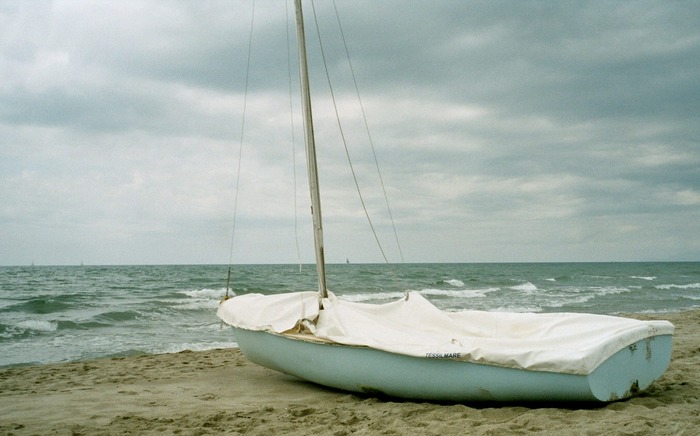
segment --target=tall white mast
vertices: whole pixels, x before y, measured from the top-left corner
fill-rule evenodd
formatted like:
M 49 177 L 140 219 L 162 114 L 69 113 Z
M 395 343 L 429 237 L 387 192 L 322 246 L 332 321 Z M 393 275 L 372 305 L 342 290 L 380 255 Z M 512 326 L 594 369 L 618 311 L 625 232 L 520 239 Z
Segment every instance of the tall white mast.
M 327 294 L 322 222 L 321 206 L 315 146 L 312 114 L 305 38 L 303 16 L 301 0 L 295 0 L 296 14 L 296 26 L 301 80 L 302 108 L 304 116 L 304 126 L 308 175 L 309 179 L 313 222 L 315 251 L 319 293 L 319 299 L 326 298 Z

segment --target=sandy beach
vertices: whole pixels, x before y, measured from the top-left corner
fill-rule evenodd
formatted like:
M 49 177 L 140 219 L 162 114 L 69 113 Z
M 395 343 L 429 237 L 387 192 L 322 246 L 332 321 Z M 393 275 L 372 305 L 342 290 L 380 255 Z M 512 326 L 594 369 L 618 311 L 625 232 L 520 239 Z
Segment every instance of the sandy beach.
M 514 434 L 629 435 L 694 435 L 700 433 L 700 310 L 660 316 L 637 316 L 646 319 L 668 319 L 676 325 L 672 361 L 666 374 L 642 395 L 623 401 L 600 405 L 562 404 L 441 404 L 378 399 L 323 388 L 258 366 L 250 362 L 236 349 L 104 359 L 84 362 L 0 369 L 0 434 L 48 434 L 318 434 L 339 435 L 362 434 L 426 434 L 430 435 L 461 434 L 486 435 Z

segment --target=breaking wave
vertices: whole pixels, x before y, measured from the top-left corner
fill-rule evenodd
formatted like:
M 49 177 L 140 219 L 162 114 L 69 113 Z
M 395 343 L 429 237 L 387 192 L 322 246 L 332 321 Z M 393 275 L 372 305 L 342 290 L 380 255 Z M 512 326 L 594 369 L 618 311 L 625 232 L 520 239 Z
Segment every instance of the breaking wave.
M 537 291 L 539 289 L 535 285 L 529 282 L 527 282 L 522 284 L 511 287 L 510 288 L 510 289 L 523 292 L 526 293 L 532 293 Z
M 656 285 L 655 288 L 664 290 L 673 289 L 700 289 L 700 283 L 692 283 L 690 284 L 682 285 L 672 284 Z
M 427 298 L 431 296 L 438 297 L 463 298 L 465 299 L 486 297 L 486 294 L 498 290 L 498 288 L 472 289 L 455 290 L 443 289 L 427 288 L 416 291 Z M 389 292 L 373 293 L 351 294 L 338 295 L 339 298 L 346 301 L 361 302 L 395 300 L 405 298 L 406 292 L 410 292 L 410 290 L 405 292 Z
M 18 328 L 26 330 L 31 330 L 39 332 L 55 332 L 58 328 L 58 323 L 53 321 L 37 320 L 25 320 L 15 324 Z

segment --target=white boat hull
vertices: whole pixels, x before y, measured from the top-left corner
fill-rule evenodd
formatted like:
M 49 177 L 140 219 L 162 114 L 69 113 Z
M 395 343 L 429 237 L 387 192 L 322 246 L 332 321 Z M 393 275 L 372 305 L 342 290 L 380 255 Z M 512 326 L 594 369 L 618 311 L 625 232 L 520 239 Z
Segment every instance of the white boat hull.
M 270 332 L 247 330 L 234 327 L 234 334 L 241 351 L 252 361 L 262 366 L 322 385 L 348 391 L 410 399 L 465 402 L 478 401 L 612 401 L 629 397 L 645 389 L 663 374 L 670 363 L 672 335 L 662 335 L 646 338 L 619 350 L 588 375 L 581 375 L 508 368 L 448 359 L 432 359 L 409 356 L 363 347 L 314 342 Z

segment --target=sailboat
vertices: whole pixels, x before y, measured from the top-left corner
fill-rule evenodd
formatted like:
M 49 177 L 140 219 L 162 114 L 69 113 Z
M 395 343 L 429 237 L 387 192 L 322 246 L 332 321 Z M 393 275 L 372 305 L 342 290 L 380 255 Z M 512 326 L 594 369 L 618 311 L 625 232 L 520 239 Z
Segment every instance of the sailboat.
M 478 311 L 446 312 L 440 310 L 417 292 L 409 292 L 399 300 L 384 304 L 373 304 L 345 301 L 328 290 L 326 284 L 322 221 L 301 0 L 295 0 L 307 161 L 312 207 L 318 290 L 271 295 L 245 294 L 221 301 L 217 315 L 231 327 L 239 348 L 249 360 L 265 367 L 328 387 L 372 395 L 421 400 L 469 402 L 478 401 L 614 401 L 635 395 L 648 387 L 664 373 L 670 362 L 674 326 L 666 321 L 643 321 L 613 316 L 573 313 L 511 313 Z

